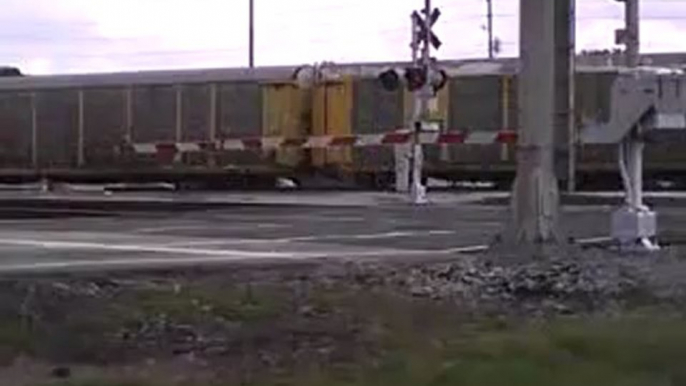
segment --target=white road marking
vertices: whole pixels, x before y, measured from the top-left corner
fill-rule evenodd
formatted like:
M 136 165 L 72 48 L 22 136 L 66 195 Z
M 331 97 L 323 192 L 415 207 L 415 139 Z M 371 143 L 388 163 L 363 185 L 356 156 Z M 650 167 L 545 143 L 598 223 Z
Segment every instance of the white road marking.
M 282 217 L 289 222 L 294 220 L 305 221 L 315 221 L 338 222 L 360 222 L 367 221 L 366 218 L 359 216 L 339 216 L 336 214 L 332 214 L 329 216 L 325 215 L 307 214 L 302 215 L 282 214 L 277 214 L 276 217 Z M 274 220 L 275 216 L 274 214 L 264 213 L 257 213 L 248 215 L 242 214 L 236 214 L 218 215 L 213 218 L 227 222 L 234 222 L 245 221 L 252 224 L 261 219 L 270 220 Z
M 260 223 L 256 225 L 256 228 L 261 229 L 274 229 L 290 227 L 292 226 L 291 224 L 287 224 L 269 223 Z
M 357 216 L 341 216 L 333 218 L 322 217 L 318 217 L 319 220 L 329 221 L 344 222 L 361 222 L 366 221 L 368 220 L 363 217 Z
M 0 239 L 0 244 L 5 245 L 33 247 L 49 249 L 68 249 L 107 250 L 125 252 L 144 252 L 178 254 L 209 256 L 229 256 L 239 258 L 292 258 L 297 257 L 295 253 L 281 252 L 257 252 L 237 250 L 189 249 L 191 248 L 177 248 L 161 245 L 114 244 L 87 242 L 57 241 L 47 240 L 25 239 Z M 298 256 L 303 255 L 299 252 Z
M 118 268 L 124 268 L 133 269 L 162 267 L 166 268 L 215 264 L 224 264 L 234 262 L 244 261 L 248 259 L 228 255 L 226 256 L 198 256 L 190 258 L 147 258 L 125 259 L 90 260 L 40 262 L 28 264 L 14 264 L 0 265 L 0 273 L 45 272 L 60 270 L 89 269 L 96 269 L 100 270 Z M 322 253 L 305 256 L 301 253 L 296 256 L 281 256 L 293 261 L 302 261 L 314 258 L 329 258 L 398 256 L 407 256 L 423 254 L 428 255 L 453 255 L 461 252 L 470 253 L 482 251 L 481 245 L 476 247 L 454 248 L 445 250 L 431 251 L 383 251 L 355 253 L 333 254 Z M 274 260 L 274 257 L 263 257 L 262 260 Z
M 133 230 L 134 233 L 162 233 L 170 231 L 176 231 L 206 229 L 210 227 L 209 224 L 199 225 L 188 225 L 166 226 L 154 227 L 138 228 Z
M 194 246 L 227 245 L 254 244 L 278 244 L 298 242 L 317 241 L 333 240 L 337 239 L 358 240 L 368 240 L 419 236 L 450 235 L 458 233 L 452 230 L 429 230 L 427 231 L 401 231 L 371 234 L 347 234 L 317 235 L 266 239 L 238 239 L 202 240 L 170 243 L 164 245 L 171 247 Z
M 311 252 L 276 252 L 233 250 L 223 250 L 184 248 L 176 248 L 165 246 L 137 245 L 127 244 L 112 244 L 29 239 L 0 239 L 0 245 L 29 247 L 58 250 L 98 250 L 124 252 L 141 252 L 177 255 L 173 257 L 154 257 L 106 258 L 94 260 L 71 260 L 29 263 L 25 264 L 0 264 L 0 272 L 55 270 L 53 269 L 102 268 L 125 266 L 134 268 L 218 263 L 245 262 L 260 260 L 277 260 L 292 261 L 313 259 L 342 258 L 359 258 L 413 256 L 436 256 L 475 252 L 481 251 L 484 246 L 451 248 L 438 250 L 405 250 L 385 249 L 363 250 L 334 250 Z M 188 257 L 178 257 L 184 255 Z

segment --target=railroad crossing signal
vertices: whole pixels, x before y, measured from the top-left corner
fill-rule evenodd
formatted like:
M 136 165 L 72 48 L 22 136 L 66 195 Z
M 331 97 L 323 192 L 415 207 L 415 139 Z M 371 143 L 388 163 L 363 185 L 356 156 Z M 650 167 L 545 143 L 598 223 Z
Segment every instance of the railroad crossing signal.
M 429 30 L 427 33 L 426 28 L 426 21 L 419 12 L 415 11 L 412 13 L 412 17 L 415 21 L 418 31 L 419 39 L 426 44 L 428 40 L 435 49 L 439 49 L 443 42 L 435 35 L 433 31 Z M 440 17 L 441 13 L 439 9 L 435 8 L 431 13 L 429 17 L 429 26 L 432 27 Z
M 438 92 L 441 89 L 447 84 L 448 76 L 444 70 L 431 67 L 427 69 L 416 66 L 399 69 L 393 68 L 384 71 L 378 75 L 378 80 L 382 88 L 387 91 L 392 92 L 404 85 L 408 91 L 413 92 L 418 91 L 428 83 L 432 86 L 434 93 Z

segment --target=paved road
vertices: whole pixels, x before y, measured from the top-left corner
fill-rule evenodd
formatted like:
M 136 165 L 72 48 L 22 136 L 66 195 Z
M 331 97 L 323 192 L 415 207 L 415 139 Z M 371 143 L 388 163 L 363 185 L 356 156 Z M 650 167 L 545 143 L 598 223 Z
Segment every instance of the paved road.
M 401 258 L 405 256 L 447 256 L 456 254 L 463 248 L 488 243 L 500 231 L 507 209 L 500 206 L 487 206 L 465 203 L 415 208 L 397 205 L 370 207 L 251 206 L 168 212 L 110 212 L 89 210 L 77 216 L 64 216 L 67 212 L 59 211 L 48 217 L 43 209 L 31 214 L 41 218 L 18 218 L 27 214 L 22 209 L 0 211 L 0 272 L 63 269 L 100 269 L 121 267 L 211 263 L 237 261 L 289 261 L 318 258 L 356 259 L 369 258 Z M 568 207 L 564 213 L 571 235 L 577 237 L 594 237 L 607 235 L 610 207 Z

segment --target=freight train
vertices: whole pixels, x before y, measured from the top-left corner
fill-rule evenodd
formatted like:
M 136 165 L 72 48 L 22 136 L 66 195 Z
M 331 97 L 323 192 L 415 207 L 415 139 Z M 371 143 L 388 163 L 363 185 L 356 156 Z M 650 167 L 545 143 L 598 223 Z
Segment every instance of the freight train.
M 393 146 L 310 148 L 297 147 L 269 148 L 250 146 L 240 149 L 226 149 L 213 145 L 229 139 L 284 138 L 298 139 L 313 136 L 340 136 L 394 132 L 406 127 L 411 111 L 411 94 L 405 90 L 388 91 L 382 87 L 377 76 L 395 63 L 320 66 L 316 72 L 290 66 L 249 69 L 219 69 L 78 75 L 0 77 L 0 180 L 5 182 L 41 179 L 100 182 L 127 181 L 156 181 L 257 184 L 268 183 L 281 176 L 304 181 L 322 176 L 352 182 L 365 186 L 389 186 L 393 184 L 394 159 Z M 449 80 L 438 93 L 436 118 L 442 131 L 495 132 L 517 130 L 517 64 L 516 60 L 442 62 Z M 515 145 L 495 142 L 491 144 L 445 144 L 426 147 L 425 175 L 450 180 L 490 180 L 508 184 L 515 174 Z M 575 120 L 579 129 L 586 121 L 605 121 L 609 117 L 611 88 L 620 68 L 612 65 L 582 65 L 577 68 Z M 575 173 L 581 186 L 618 180 L 614 146 L 585 145 L 575 142 L 574 135 L 566 146 L 573 148 Z M 647 147 L 645 177 L 651 180 L 674 178 L 686 172 L 686 151 L 677 143 Z M 155 152 L 137 151 L 151 145 Z M 162 151 L 171 145 L 176 151 Z M 302 77 L 303 72 L 316 77 Z

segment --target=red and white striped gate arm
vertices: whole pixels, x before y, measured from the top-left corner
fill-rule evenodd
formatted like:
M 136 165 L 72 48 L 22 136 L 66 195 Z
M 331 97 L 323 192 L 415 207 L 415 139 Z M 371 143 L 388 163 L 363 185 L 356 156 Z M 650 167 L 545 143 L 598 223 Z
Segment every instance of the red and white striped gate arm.
M 135 153 L 142 154 L 154 154 L 162 152 L 185 153 L 192 153 L 213 151 L 263 150 L 289 148 L 315 149 L 322 148 L 349 147 L 368 147 L 409 144 L 413 142 L 413 133 L 408 131 L 397 131 L 378 134 L 368 134 L 333 136 L 313 136 L 298 138 L 276 137 L 262 137 L 219 140 L 215 142 L 189 142 L 133 143 L 132 146 Z M 426 145 L 455 145 L 459 144 L 476 145 L 507 144 L 515 144 L 517 140 L 517 133 L 512 130 L 503 130 L 499 131 L 471 131 L 423 132 L 419 133 L 419 143 Z

